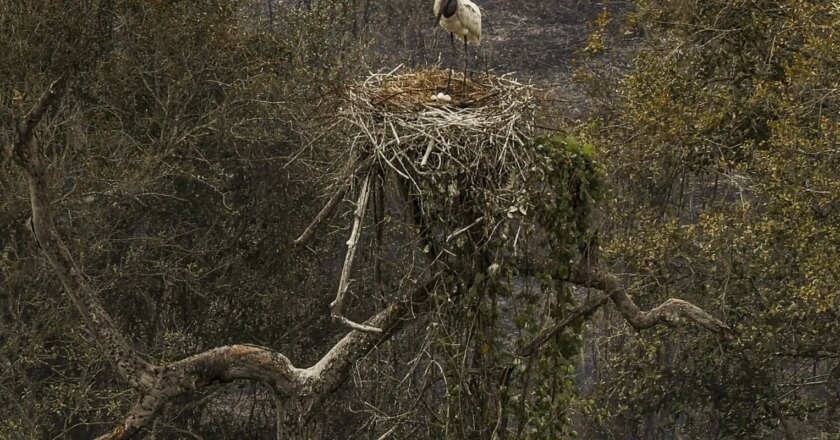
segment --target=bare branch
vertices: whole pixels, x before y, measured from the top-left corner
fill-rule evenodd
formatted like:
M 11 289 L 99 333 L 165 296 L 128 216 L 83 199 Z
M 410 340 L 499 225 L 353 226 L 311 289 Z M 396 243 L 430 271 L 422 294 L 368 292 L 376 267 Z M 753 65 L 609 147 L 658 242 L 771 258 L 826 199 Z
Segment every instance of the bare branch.
M 382 332 L 382 329 L 375 327 L 368 326 L 363 324 L 357 323 L 347 318 L 342 315 L 337 314 L 333 314 L 332 318 L 337 321 L 354 330 L 365 332 L 380 333 Z
M 25 117 L 18 129 L 18 133 L 20 137 L 20 142 L 24 143 L 33 136 L 35 127 L 38 125 L 47 111 L 64 93 L 67 79 L 66 75 L 63 75 L 51 83 L 30 111 Z
M 344 198 L 352 181 L 358 174 L 356 171 L 363 172 L 368 172 L 373 161 L 371 157 L 360 163 L 357 163 L 356 159 L 351 159 L 346 175 L 337 182 L 337 188 L 335 192 L 305 230 L 293 243 L 298 246 L 304 246 L 310 242 L 318 228 L 335 210 L 338 205 Z
M 374 214 L 373 219 L 375 228 L 374 265 L 373 263 L 374 279 L 374 286 L 375 294 L 380 298 L 384 298 L 384 286 L 382 270 L 382 263 L 384 236 L 385 218 L 385 178 L 384 171 L 380 168 L 374 177 L 374 197 L 373 201 L 374 209 Z
M 427 307 L 429 294 L 435 287 L 436 282 L 432 280 L 422 286 L 419 286 L 405 299 L 392 304 L 366 321 L 364 325 L 380 329 L 382 333 L 376 333 L 357 331 L 350 332 L 331 348 L 329 352 L 322 357 L 317 364 L 308 369 L 308 374 L 321 378 L 322 395 L 326 395 L 339 387 L 349 375 L 353 365 L 379 344 L 388 339 L 402 329 L 404 324 L 408 322 Z
M 47 111 L 65 92 L 66 81 L 66 75 L 62 75 L 61 77 L 51 83 L 47 89 L 33 106 L 17 127 L 18 133 L 18 139 L 10 152 L 11 156 L 20 164 L 25 167 L 26 154 L 32 154 L 31 150 L 35 149 L 34 138 L 35 129 L 40 122 Z
M 299 402 L 309 398 L 311 403 L 306 409 L 311 412 L 345 382 L 355 364 L 377 346 L 395 334 L 420 311 L 434 286 L 434 280 L 414 290 L 408 297 L 387 307 L 375 315 L 364 324 L 355 324 L 371 328 L 384 329 L 377 333 L 353 330 L 337 342 L 314 366 L 304 369 L 295 367 L 287 357 L 268 348 L 245 344 L 218 347 L 162 367 L 154 367 L 155 378 L 152 385 L 131 409 L 123 422 L 99 440 L 120 440 L 130 438 L 157 415 L 166 403 L 179 396 L 218 384 L 240 380 L 253 380 L 267 385 L 290 402 Z
M 140 390 L 148 388 L 151 383 L 151 365 L 140 357 L 138 353 L 129 345 L 83 276 L 81 270 L 72 257 L 58 234 L 52 218 L 46 172 L 46 160 L 39 148 L 35 129 L 48 109 L 56 102 L 63 92 L 66 79 L 62 77 L 52 83 L 27 115 L 18 132 L 19 138 L 13 149 L 14 160 L 23 168 L 28 180 L 32 212 L 31 225 L 36 240 L 65 289 L 74 305 L 82 316 L 88 328 L 101 348 L 104 356 L 115 366 L 119 374 L 133 387 Z
M 668 299 L 662 304 L 648 311 L 641 311 L 621 285 L 620 281 L 613 275 L 577 270 L 568 281 L 579 285 L 598 289 L 604 291 L 612 300 L 623 317 L 637 330 L 646 329 L 660 324 L 677 325 L 681 318 L 686 318 L 695 322 L 710 331 L 727 337 L 731 335 L 732 329 L 724 323 L 690 302 L 678 299 Z
M 560 322 L 548 329 L 543 331 L 530 342 L 519 348 L 516 352 L 517 356 L 523 357 L 527 357 L 533 354 L 548 340 L 579 319 L 591 314 L 604 305 L 609 301 L 611 295 L 604 295 L 595 300 L 578 307 L 571 311 L 567 317 Z
M 362 331 L 381 332 L 381 329 L 363 325 L 354 322 L 343 316 L 343 302 L 351 281 L 350 277 L 358 243 L 362 228 L 362 222 L 365 216 L 369 198 L 371 181 L 373 177 L 370 171 L 366 176 L 361 187 L 357 201 L 356 208 L 354 215 L 354 221 L 350 237 L 347 242 L 348 248 L 339 283 L 337 294 L 335 300 L 330 304 L 332 318 L 356 330 Z
M 286 396 L 295 396 L 307 376 L 306 370 L 295 368 L 285 356 L 267 348 L 252 345 L 242 344 L 215 348 L 162 367 L 155 367 L 155 376 L 152 386 L 142 394 L 122 423 L 100 439 L 117 440 L 129 438 L 151 421 L 170 400 L 186 393 L 200 390 L 218 383 L 225 383 L 237 380 L 252 380 L 264 383 Z
M 337 190 L 305 230 L 293 243 L 298 246 L 302 246 L 309 243 L 317 229 L 323 221 L 333 213 L 341 200 L 344 198 L 349 186 L 347 183 L 342 183 Z

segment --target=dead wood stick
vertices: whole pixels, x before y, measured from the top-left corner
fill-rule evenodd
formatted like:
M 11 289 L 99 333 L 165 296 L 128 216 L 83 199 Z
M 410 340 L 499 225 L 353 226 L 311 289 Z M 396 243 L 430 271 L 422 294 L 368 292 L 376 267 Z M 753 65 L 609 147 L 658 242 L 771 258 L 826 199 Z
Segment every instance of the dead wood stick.
M 298 246 L 302 246 L 308 244 L 317 229 L 323 221 L 333 213 L 341 200 L 343 199 L 349 187 L 349 183 L 345 182 L 344 181 L 330 199 L 305 230 L 293 243 Z
M 531 341 L 518 349 L 515 353 L 521 357 L 527 357 L 533 354 L 549 339 L 580 318 L 584 317 L 592 313 L 607 303 L 610 299 L 610 295 L 603 295 L 597 299 L 589 302 L 572 310 L 568 316 L 560 322 L 556 324 L 549 329 L 543 331 Z
M 427 164 L 430 155 L 435 145 L 435 139 L 431 136 L 428 143 L 427 148 L 421 161 L 420 166 L 423 167 Z
M 360 162 L 357 158 L 351 158 L 348 164 L 347 171 L 343 180 L 334 194 L 305 230 L 293 243 L 298 246 L 303 246 L 309 243 L 320 225 L 331 215 L 333 214 L 338 205 L 344 198 L 354 177 L 360 174 L 369 172 L 371 165 L 374 161 L 374 157 L 368 157 Z
M 375 260 L 374 267 L 374 284 L 376 295 L 384 300 L 384 285 L 382 277 L 382 258 L 383 254 L 384 218 L 385 188 L 384 171 L 380 168 L 374 178 L 374 222 L 376 230 L 375 233 L 375 249 L 374 256 Z
M 381 332 L 381 329 L 356 323 L 343 316 L 343 303 L 351 281 L 350 277 L 360 235 L 361 235 L 362 225 L 366 212 L 370 193 L 370 185 L 373 175 L 369 172 L 364 180 L 358 196 L 354 217 L 354 221 L 350 237 L 347 242 L 348 248 L 343 266 L 336 298 L 330 305 L 332 318 L 356 330 L 374 332 Z

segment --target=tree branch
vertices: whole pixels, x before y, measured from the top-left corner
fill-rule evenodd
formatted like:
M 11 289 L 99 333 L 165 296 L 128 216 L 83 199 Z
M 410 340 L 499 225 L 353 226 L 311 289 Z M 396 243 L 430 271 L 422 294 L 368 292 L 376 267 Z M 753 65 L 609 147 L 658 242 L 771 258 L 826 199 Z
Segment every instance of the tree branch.
M 604 295 L 593 301 L 587 303 L 572 310 L 567 317 L 547 330 L 544 330 L 536 337 L 532 341 L 517 349 L 516 355 L 522 357 L 527 357 L 533 354 L 548 340 L 577 320 L 589 315 L 607 303 L 610 299 L 610 295 Z
M 423 311 L 428 304 L 429 293 L 435 288 L 436 281 L 432 280 L 423 285 L 417 287 L 408 297 L 389 306 L 367 320 L 364 325 L 381 329 L 381 333 L 358 331 L 353 331 L 347 334 L 337 343 L 313 366 L 308 369 L 308 374 L 314 377 L 320 377 L 319 387 L 322 394 L 326 395 L 337 389 L 349 376 L 352 366 L 378 345 L 388 339 L 402 329 L 404 324 Z
M 345 382 L 354 364 L 382 342 L 390 338 L 418 313 L 434 286 L 433 280 L 418 288 L 407 298 L 390 305 L 359 326 L 365 329 L 377 329 L 377 332 L 353 330 L 343 337 L 319 362 L 307 369 L 296 368 L 287 357 L 270 349 L 251 345 L 235 345 L 219 347 L 163 366 L 154 365 L 144 360 L 128 343 L 96 295 L 60 237 L 52 218 L 47 177 L 47 159 L 38 147 L 35 129 L 48 110 L 60 97 L 64 90 L 65 79 L 54 82 L 34 106 L 18 129 L 18 140 L 10 152 L 27 176 L 32 210 L 32 227 L 37 241 L 103 354 L 115 367 L 117 371 L 140 395 L 121 424 L 100 438 L 113 440 L 126 439 L 136 434 L 158 414 L 166 403 L 176 397 L 220 383 L 242 380 L 254 380 L 269 385 L 276 393 L 292 402 L 310 401 L 312 409 Z M 367 198 L 360 197 L 356 217 L 363 217 Z M 362 191 L 368 193 L 369 176 Z
M 575 284 L 601 290 L 608 294 L 618 310 L 631 326 L 638 330 L 646 329 L 660 324 L 677 325 L 683 317 L 695 322 L 710 331 L 727 337 L 731 336 L 732 329 L 724 323 L 690 302 L 678 299 L 669 299 L 660 305 L 648 311 L 643 311 L 637 306 L 616 277 L 612 275 L 581 270 L 577 270 L 568 281 Z
M 47 89 L 33 106 L 17 127 L 18 140 L 12 148 L 11 155 L 17 162 L 25 168 L 26 160 L 26 156 L 36 147 L 35 142 L 35 129 L 51 106 L 64 94 L 66 85 L 66 75 L 63 75 L 50 84 Z
M 305 230 L 293 243 L 298 246 L 302 246 L 308 244 L 311 240 L 320 224 L 329 216 L 332 214 L 339 203 L 344 197 L 349 187 L 348 183 L 342 183 L 337 190 Z
M 348 249 L 345 257 L 345 261 L 342 270 L 336 297 L 334 301 L 330 304 L 332 318 L 346 325 L 355 330 L 379 333 L 382 329 L 360 324 L 346 318 L 343 314 L 343 303 L 351 281 L 350 278 L 357 248 L 368 203 L 370 192 L 370 187 L 373 177 L 372 173 L 368 172 L 364 179 L 358 198 L 354 215 L 354 221 L 350 237 L 347 242 Z
M 127 342 L 83 276 L 80 268 L 76 263 L 58 234 L 52 218 L 46 172 L 46 159 L 39 147 L 35 129 L 49 108 L 63 95 L 66 82 L 65 76 L 53 82 L 32 108 L 18 128 L 18 139 L 12 151 L 15 161 L 23 168 L 28 180 L 32 212 L 31 225 L 35 238 L 74 305 L 81 315 L 105 357 L 115 366 L 119 374 L 133 387 L 140 390 L 147 388 L 151 385 L 151 365 L 143 359 L 138 354 Z
M 138 401 L 130 410 L 124 421 L 100 439 L 117 440 L 130 438 L 155 417 L 167 402 L 179 396 L 220 383 L 226 383 L 238 380 L 254 380 L 268 385 L 277 392 L 287 396 L 294 396 L 307 377 L 306 370 L 297 368 L 283 355 L 267 348 L 245 344 L 241 344 L 214 348 L 162 367 L 155 367 L 154 384 L 143 393 Z
M 389 306 L 372 317 L 364 325 L 383 329 L 382 334 L 352 330 L 338 342 L 313 366 L 305 369 L 297 368 L 284 355 L 267 348 L 247 344 L 218 347 L 156 369 L 157 376 L 153 387 L 138 400 L 122 423 L 99 440 L 121 440 L 130 438 L 153 419 L 166 403 L 176 397 L 217 384 L 241 380 L 254 380 L 265 384 L 288 399 L 298 401 L 309 399 L 311 403 L 307 408 L 310 413 L 346 381 L 354 365 L 376 347 L 397 333 L 414 314 L 419 313 L 435 283 L 431 282 L 414 290 L 410 296 Z
M 310 223 L 301 235 L 292 242 L 297 246 L 304 246 L 310 242 L 318 228 L 335 210 L 346 194 L 354 177 L 361 171 L 368 171 L 370 166 L 373 162 L 372 158 L 368 158 L 358 165 L 356 159 L 352 159 L 349 163 L 348 168 L 349 170 L 346 175 L 338 185 L 338 187 L 326 204 Z

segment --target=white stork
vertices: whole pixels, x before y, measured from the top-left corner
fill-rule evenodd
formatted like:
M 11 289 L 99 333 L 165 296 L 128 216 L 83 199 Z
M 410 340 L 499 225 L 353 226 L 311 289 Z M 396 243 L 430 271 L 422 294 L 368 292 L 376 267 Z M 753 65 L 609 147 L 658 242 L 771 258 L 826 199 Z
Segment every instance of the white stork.
M 434 7 L 434 12 L 437 18 L 437 22 L 447 31 L 450 32 L 450 40 L 454 49 L 454 38 L 456 35 L 464 40 L 465 56 L 464 81 L 464 93 L 466 93 L 467 51 L 467 44 L 470 43 L 480 44 L 481 36 L 481 13 L 479 8 L 476 4 L 469 0 L 435 0 Z M 451 83 L 452 67 L 450 64 L 450 72 L 447 87 L 447 92 Z

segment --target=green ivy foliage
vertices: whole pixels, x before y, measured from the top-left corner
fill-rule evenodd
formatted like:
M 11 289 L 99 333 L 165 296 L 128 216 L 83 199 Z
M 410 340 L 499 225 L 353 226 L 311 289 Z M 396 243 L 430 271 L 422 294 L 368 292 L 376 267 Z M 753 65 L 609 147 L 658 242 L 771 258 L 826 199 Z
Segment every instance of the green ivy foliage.
M 537 138 L 534 142 L 534 147 L 544 155 L 545 176 L 548 192 L 552 197 L 538 198 L 536 202 L 541 226 L 545 228 L 558 261 L 565 263 L 574 261 L 580 257 L 579 251 L 588 245 L 593 231 L 591 227 L 593 211 L 602 195 L 603 170 L 596 157 L 594 147 L 587 143 L 582 143 L 572 136 L 553 135 Z M 558 274 L 563 277 L 569 274 Z
M 574 136 L 552 135 L 535 138 L 531 146 L 539 153 L 543 175 L 544 190 L 532 192 L 532 197 L 538 221 L 548 240 L 554 269 L 540 274 L 540 293 L 551 295 L 547 302 L 545 296 L 531 295 L 517 318 L 526 334 L 533 337 L 545 319 L 544 312 L 555 322 L 563 319 L 566 312 L 576 304 L 572 287 L 562 281 L 567 278 L 573 265 L 580 264 L 594 233 L 591 226 L 593 212 L 601 196 L 603 171 L 591 144 L 579 142 Z M 519 407 L 517 416 L 527 420 L 531 428 L 517 433 L 525 438 L 544 439 L 564 438 L 577 434 L 571 429 L 570 408 L 577 398 L 574 386 L 574 375 L 582 344 L 582 321 L 578 321 L 544 345 L 538 353 L 518 367 L 533 381 L 532 390 L 526 385 L 520 392 L 532 394 L 530 400 L 521 395 L 515 397 L 526 404 Z M 550 306 L 541 312 L 546 303 Z
M 534 338 L 546 326 L 563 319 L 568 310 L 577 304 L 570 286 L 564 282 L 572 265 L 581 261 L 595 234 L 590 225 L 602 191 L 603 172 L 593 146 L 570 136 L 541 136 L 514 152 L 516 167 L 502 162 L 492 152 L 463 148 L 463 157 L 443 162 L 436 170 L 416 177 L 423 217 L 432 240 L 428 247 L 444 251 L 434 268 L 442 284 L 427 336 L 431 358 L 443 366 L 440 380 L 446 385 L 445 399 L 437 411 L 446 423 L 439 427 L 441 436 L 449 438 L 487 438 L 502 428 L 523 438 L 554 439 L 570 435 L 570 405 L 575 401 L 574 374 L 581 347 L 582 323 L 578 322 L 546 343 L 539 352 L 523 360 L 514 351 Z M 522 269 L 532 258 L 552 262 L 537 274 Z

